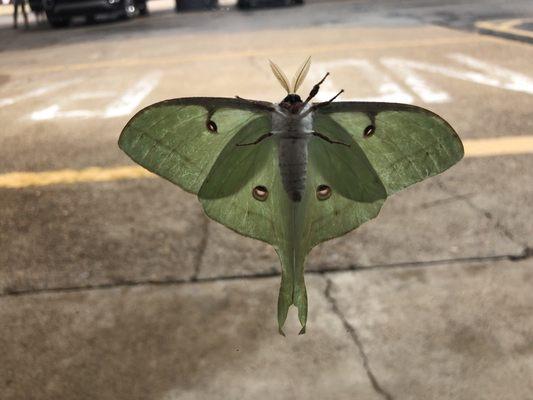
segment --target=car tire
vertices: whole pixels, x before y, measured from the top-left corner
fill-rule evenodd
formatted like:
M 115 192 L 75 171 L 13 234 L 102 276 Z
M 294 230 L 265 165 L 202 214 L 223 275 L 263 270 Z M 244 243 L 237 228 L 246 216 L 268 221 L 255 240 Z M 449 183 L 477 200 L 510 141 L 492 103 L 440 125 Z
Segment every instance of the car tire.
M 238 8 L 243 10 L 247 10 L 251 8 L 251 5 L 249 0 L 239 0 L 237 4 Z
M 138 9 L 135 0 L 123 0 L 122 18 L 125 19 L 130 19 L 136 16 L 139 10 Z
M 54 28 L 62 28 L 67 26 L 71 23 L 69 18 L 60 17 L 49 12 L 46 12 L 47 19 L 50 25 Z

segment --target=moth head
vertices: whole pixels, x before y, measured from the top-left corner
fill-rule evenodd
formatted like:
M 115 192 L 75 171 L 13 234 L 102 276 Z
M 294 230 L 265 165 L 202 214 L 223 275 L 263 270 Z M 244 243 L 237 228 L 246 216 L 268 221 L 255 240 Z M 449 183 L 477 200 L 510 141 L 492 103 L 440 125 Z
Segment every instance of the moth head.
M 269 60 L 272 71 L 274 75 L 281 85 L 287 92 L 287 97 L 282 101 L 292 103 L 301 102 L 301 99 L 296 93 L 299 88 L 305 79 L 310 67 L 311 61 L 311 57 L 308 57 L 304 62 L 298 69 L 290 83 L 283 71 L 273 61 Z

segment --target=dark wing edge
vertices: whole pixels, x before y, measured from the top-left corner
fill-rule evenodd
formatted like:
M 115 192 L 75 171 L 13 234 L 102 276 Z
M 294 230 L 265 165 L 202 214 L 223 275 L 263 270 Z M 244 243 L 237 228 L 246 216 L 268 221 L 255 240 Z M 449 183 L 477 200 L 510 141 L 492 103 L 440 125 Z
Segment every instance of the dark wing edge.
M 120 138 L 135 119 L 145 112 L 154 108 L 169 106 L 193 106 L 195 105 L 205 107 L 207 102 L 209 102 L 213 105 L 208 108 L 221 108 L 223 107 L 254 111 L 260 110 L 266 112 L 272 111 L 274 105 L 272 103 L 264 101 L 246 100 L 236 98 L 216 97 L 185 97 L 183 98 L 176 98 L 159 101 L 141 109 L 134 114 L 126 124 L 122 130 L 119 139 L 119 147 L 120 145 Z
M 450 130 L 455 137 L 459 140 L 463 154 L 464 156 L 464 146 L 456 130 L 443 118 L 441 116 L 430 110 L 422 107 L 404 103 L 382 102 L 352 102 L 349 101 L 345 102 L 333 102 L 326 106 L 318 108 L 321 113 L 327 114 L 339 112 L 354 112 L 354 107 L 357 107 L 357 111 L 371 115 L 374 114 L 385 111 L 408 111 L 412 112 L 423 113 L 427 115 L 438 119 L 444 123 Z M 319 103 L 314 103 L 314 105 L 321 104 Z

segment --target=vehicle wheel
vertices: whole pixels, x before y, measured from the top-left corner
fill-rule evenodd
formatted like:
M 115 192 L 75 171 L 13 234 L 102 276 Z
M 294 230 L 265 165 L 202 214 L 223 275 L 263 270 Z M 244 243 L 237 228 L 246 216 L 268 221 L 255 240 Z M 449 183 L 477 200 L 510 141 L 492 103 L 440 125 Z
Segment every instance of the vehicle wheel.
M 294 0 L 294 4 L 297 5 L 302 5 L 304 4 L 304 0 Z
M 90 15 L 86 15 L 85 20 L 86 18 L 86 23 L 89 24 L 94 24 L 96 22 L 95 15 L 89 14 Z
M 148 8 L 146 2 L 144 1 L 138 3 L 139 14 L 143 16 L 145 16 L 149 14 Z
M 70 22 L 70 19 L 57 16 L 52 13 L 46 12 L 47 17 L 48 21 L 51 26 L 55 28 L 60 28 L 68 26 Z
M 249 0 L 239 0 L 237 6 L 238 4 L 238 8 L 243 9 L 250 9 L 251 5 Z
M 123 8 L 122 17 L 125 19 L 129 19 L 133 17 L 137 14 L 138 10 L 136 5 L 135 0 L 123 0 Z

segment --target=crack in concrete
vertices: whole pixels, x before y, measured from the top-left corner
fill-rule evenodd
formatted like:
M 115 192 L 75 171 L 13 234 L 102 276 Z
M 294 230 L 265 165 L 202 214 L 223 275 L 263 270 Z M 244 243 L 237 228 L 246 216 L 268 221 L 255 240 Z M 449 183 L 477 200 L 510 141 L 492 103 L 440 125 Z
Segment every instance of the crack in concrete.
M 337 302 L 331 293 L 331 289 L 334 283 L 329 278 L 325 277 L 326 282 L 326 286 L 324 294 L 330 304 L 333 311 L 341 321 L 345 329 L 347 330 L 359 352 L 365 371 L 375 391 L 385 399 L 388 400 L 394 400 L 393 396 L 381 386 L 370 366 L 370 363 L 361 340 L 357 331 L 354 326 L 349 323 L 339 308 Z
M 466 194 L 459 194 L 441 199 L 426 202 L 419 205 L 420 210 L 421 209 L 427 209 L 445 204 L 451 203 L 456 201 L 465 200 L 469 197 L 471 197 L 475 195 L 475 193 L 468 193 Z M 445 193 L 449 194 L 448 192 Z
M 80 291 L 110 289 L 125 287 L 144 286 L 160 286 L 186 284 L 208 283 L 212 282 L 262 279 L 280 276 L 279 271 L 266 271 L 268 272 L 243 275 L 226 275 L 202 278 L 194 275 L 190 278 L 183 278 L 159 280 L 144 280 L 140 281 L 130 280 L 123 280 L 119 282 L 115 282 L 96 284 L 90 284 L 81 286 L 15 289 L 6 287 L 0 297 L 29 295 L 49 293 L 75 292 Z M 494 262 L 503 261 L 509 261 L 516 262 L 531 258 L 533 258 L 533 248 L 526 247 L 522 253 L 518 254 L 509 254 L 479 257 L 470 257 L 421 261 L 386 264 L 379 264 L 364 266 L 354 264 L 345 266 L 311 269 L 306 271 L 306 274 L 314 274 L 321 275 L 348 272 L 363 272 L 376 270 L 380 270 L 404 268 L 428 268 L 435 266 L 446 264 L 470 264 L 490 261 Z
M 194 271 L 190 279 L 193 283 L 199 279 L 200 270 L 203 258 L 207 248 L 209 233 L 209 220 L 204 214 L 203 218 L 204 222 L 201 228 L 202 233 L 202 237 L 200 241 L 199 248 L 195 260 L 194 267 Z
M 486 218 L 493 223 L 495 228 L 505 237 L 518 246 L 522 247 L 522 252 L 527 252 L 528 247 L 527 243 L 524 243 L 518 240 L 500 220 L 500 219 L 493 215 L 490 211 L 480 207 L 473 202 L 470 198 L 464 197 L 463 199 L 467 205 L 471 207 L 474 210 L 481 214 Z M 436 183 L 439 187 L 442 190 L 451 196 L 461 196 L 461 195 L 449 188 L 442 182 L 438 179 L 436 179 Z

